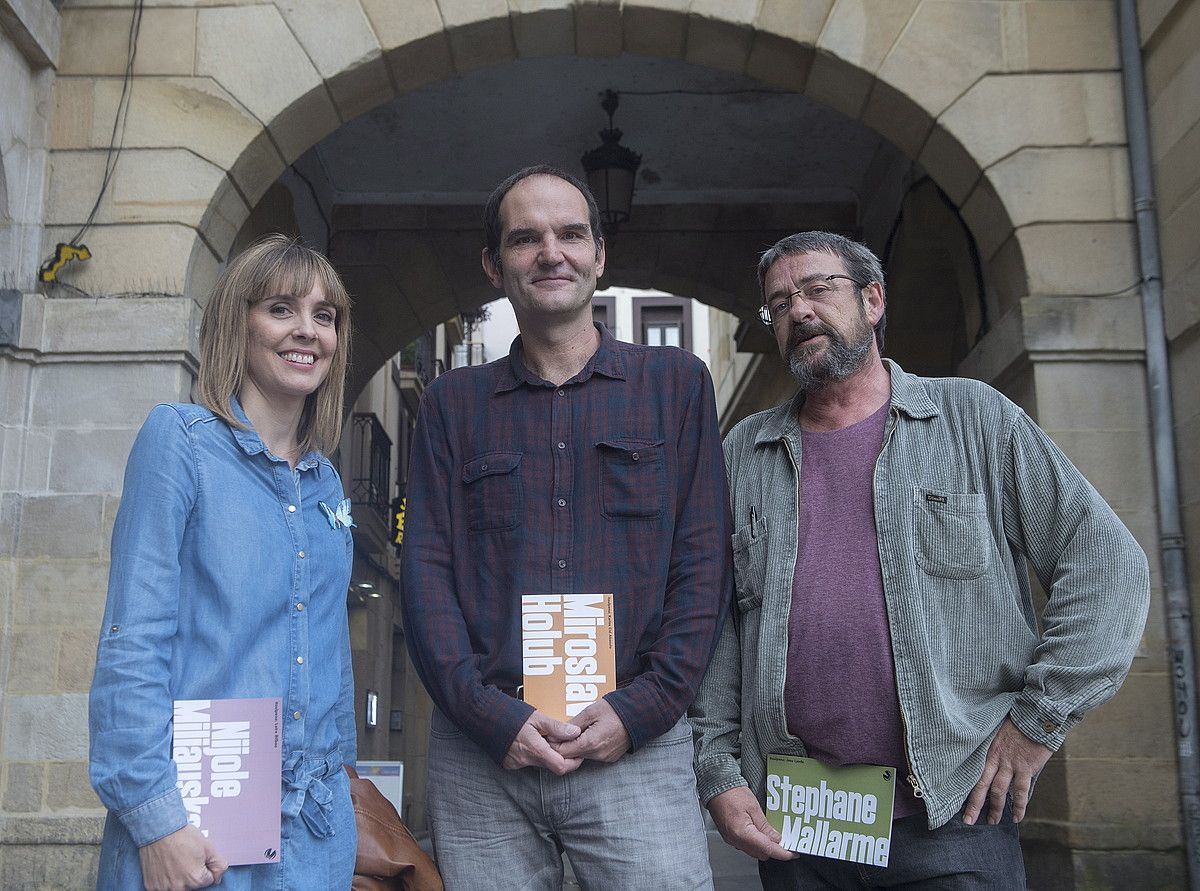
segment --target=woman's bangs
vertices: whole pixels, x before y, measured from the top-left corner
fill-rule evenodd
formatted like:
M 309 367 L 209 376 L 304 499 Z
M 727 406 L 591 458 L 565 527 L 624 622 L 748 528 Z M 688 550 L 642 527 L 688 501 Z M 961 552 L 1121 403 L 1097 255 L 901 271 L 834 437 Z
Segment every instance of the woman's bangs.
M 317 265 L 307 252 L 289 251 L 279 257 L 264 270 L 260 287 L 250 289 L 251 293 L 247 293 L 247 302 L 252 305 L 275 296 L 286 295 L 299 298 L 307 295 L 321 278 Z

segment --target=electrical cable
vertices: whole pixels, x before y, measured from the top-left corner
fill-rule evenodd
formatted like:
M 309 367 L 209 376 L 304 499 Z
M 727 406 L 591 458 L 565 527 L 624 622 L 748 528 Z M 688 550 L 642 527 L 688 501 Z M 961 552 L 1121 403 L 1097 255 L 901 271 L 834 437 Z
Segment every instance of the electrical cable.
M 128 41 L 128 52 L 122 87 L 106 156 L 105 171 L 99 192 L 86 220 L 69 243 L 78 247 L 79 240 L 94 221 L 103 198 L 110 184 L 124 146 L 124 136 L 128 113 L 132 79 L 137 50 L 137 45 L 144 5 L 144 0 L 136 0 L 131 20 Z
M 135 0 L 129 30 L 127 45 L 127 60 L 123 76 L 122 86 L 105 159 L 105 169 L 99 191 L 86 219 L 72 238 L 67 242 L 59 244 L 54 254 L 47 258 L 39 270 L 39 277 L 43 282 L 62 284 L 76 291 L 83 290 L 57 280 L 57 272 L 73 249 L 77 259 L 90 259 L 90 254 L 80 240 L 94 222 L 103 199 L 110 185 L 124 146 L 125 130 L 130 104 L 132 80 L 145 0 Z
M 149 298 L 181 298 L 183 294 L 159 290 L 118 292 L 100 295 L 95 295 L 76 285 L 68 282 L 56 279 L 51 283 L 67 291 L 72 292 L 74 296 L 93 300 L 100 299 Z

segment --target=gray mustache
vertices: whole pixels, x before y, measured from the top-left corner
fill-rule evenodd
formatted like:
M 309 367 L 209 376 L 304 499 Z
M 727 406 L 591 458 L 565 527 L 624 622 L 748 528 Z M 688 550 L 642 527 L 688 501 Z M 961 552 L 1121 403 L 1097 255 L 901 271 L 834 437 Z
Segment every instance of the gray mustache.
M 834 332 L 827 326 L 817 323 L 810 323 L 803 326 L 794 328 L 789 335 L 788 344 L 788 348 L 789 352 L 796 347 L 803 341 L 815 336 L 822 334 L 828 335 L 832 341 L 835 337 Z

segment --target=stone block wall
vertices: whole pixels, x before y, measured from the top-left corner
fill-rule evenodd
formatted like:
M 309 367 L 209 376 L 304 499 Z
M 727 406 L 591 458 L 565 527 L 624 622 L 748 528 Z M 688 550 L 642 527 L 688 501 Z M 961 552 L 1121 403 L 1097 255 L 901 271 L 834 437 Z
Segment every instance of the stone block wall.
M 40 261 L 42 228 L 45 206 L 51 90 L 59 47 L 58 13 L 47 0 L 0 1 L 0 20 L 6 24 L 0 31 L 0 82 L 3 86 L 3 99 L 0 103 L 0 288 L 28 290 L 33 286 Z
M 101 817 L 87 774 L 87 702 L 106 587 L 108 544 L 121 492 L 125 460 L 140 423 L 156 402 L 188 400 L 195 366 L 198 305 L 186 299 L 108 300 L 54 299 L 30 293 L 23 296 L 16 342 L 0 353 L 0 673 L 0 888 L 83 888 L 93 877 Z

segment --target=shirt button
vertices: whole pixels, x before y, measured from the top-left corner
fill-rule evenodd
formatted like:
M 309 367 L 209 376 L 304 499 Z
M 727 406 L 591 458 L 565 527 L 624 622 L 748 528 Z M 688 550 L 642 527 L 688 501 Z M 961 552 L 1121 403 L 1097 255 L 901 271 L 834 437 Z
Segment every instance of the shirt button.
M 294 513 L 297 509 L 295 505 L 288 505 L 287 510 L 290 513 Z
M 302 611 L 306 608 L 303 602 L 300 602 L 295 605 L 297 606 L 296 607 L 297 611 Z
M 298 656 L 296 659 L 297 664 L 303 664 L 304 660 L 302 656 Z
M 638 452 L 634 451 L 631 456 L 632 460 L 636 462 L 640 460 L 640 456 Z
M 559 499 L 558 499 L 557 503 L 559 507 L 565 507 L 566 505 L 566 500 L 561 498 Z
M 559 560 L 557 565 L 561 569 L 565 569 L 568 563 L 564 560 Z
M 1053 721 L 1049 720 L 1044 720 L 1042 723 L 1042 727 L 1045 732 L 1051 733 L 1057 730 L 1057 725 Z
M 561 389 L 557 391 L 557 396 L 560 397 L 565 397 L 565 391 Z
M 294 710 L 293 715 L 294 720 L 300 720 L 301 718 L 301 712 L 299 711 L 295 711 Z
M 561 450 L 561 449 L 565 449 L 565 442 L 561 441 L 557 443 L 557 447 Z
M 488 469 L 488 465 L 485 463 L 481 465 L 481 471 L 485 471 Z
M 305 553 L 303 550 L 299 550 L 301 551 L 298 551 L 298 556 L 299 558 L 303 558 L 305 557 Z

